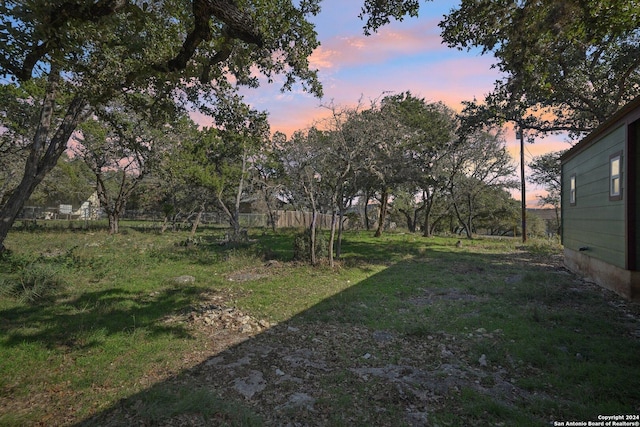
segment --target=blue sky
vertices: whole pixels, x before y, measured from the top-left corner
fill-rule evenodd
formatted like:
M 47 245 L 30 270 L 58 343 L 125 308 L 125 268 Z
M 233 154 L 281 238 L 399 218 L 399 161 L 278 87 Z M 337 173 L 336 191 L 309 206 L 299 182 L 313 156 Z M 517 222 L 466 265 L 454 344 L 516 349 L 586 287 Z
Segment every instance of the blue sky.
M 326 112 L 318 105 L 332 101 L 339 105 L 355 105 L 361 97 L 365 102 L 377 98 L 385 92 L 403 92 L 409 90 L 415 95 L 431 101 L 443 101 L 452 108 L 459 109 L 460 101 L 475 97 L 482 98 L 492 87 L 499 74 L 491 68 L 492 58 L 488 56 L 481 56 L 476 52 L 461 52 L 442 45 L 437 22 L 457 3 L 449 1 L 437 1 L 422 4 L 420 17 L 392 23 L 380 29 L 378 33 L 365 37 L 362 30 L 363 22 L 358 17 L 362 1 L 322 0 L 322 12 L 313 19 L 321 45 L 310 58 L 311 66 L 319 70 L 319 76 L 324 88 L 324 98 L 320 100 L 298 89 L 280 94 L 278 81 L 271 85 L 263 84 L 259 90 L 246 91 L 246 99 L 254 108 L 269 111 L 272 129 L 282 131 L 289 136 L 294 130 L 305 128 Z

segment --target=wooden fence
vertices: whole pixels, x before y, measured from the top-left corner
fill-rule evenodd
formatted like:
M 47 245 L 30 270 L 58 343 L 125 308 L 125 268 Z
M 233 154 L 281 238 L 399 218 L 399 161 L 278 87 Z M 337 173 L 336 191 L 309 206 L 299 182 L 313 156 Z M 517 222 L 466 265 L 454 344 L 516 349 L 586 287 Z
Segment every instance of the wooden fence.
M 276 228 L 309 228 L 313 217 L 311 212 L 291 211 L 281 211 L 275 212 L 276 224 Z M 269 227 L 269 218 L 267 214 L 240 214 L 240 222 L 241 226 L 249 228 Z M 331 225 L 331 215 L 327 214 L 318 214 L 316 219 L 318 228 L 325 229 L 329 229 Z
M 290 211 L 277 211 L 276 216 L 276 228 L 306 228 L 310 227 L 312 219 L 312 212 Z M 329 229 L 331 225 L 331 215 L 325 214 L 318 214 L 316 219 L 318 228 Z

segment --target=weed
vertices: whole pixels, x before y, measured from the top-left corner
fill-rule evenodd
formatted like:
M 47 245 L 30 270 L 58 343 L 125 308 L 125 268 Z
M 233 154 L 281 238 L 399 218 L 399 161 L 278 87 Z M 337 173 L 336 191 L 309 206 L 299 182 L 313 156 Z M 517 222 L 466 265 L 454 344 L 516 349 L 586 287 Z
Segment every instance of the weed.
M 49 301 L 58 293 L 64 284 L 64 282 L 60 276 L 59 269 L 54 266 L 38 263 L 34 263 L 29 265 L 25 268 L 13 279 L 9 278 L 0 279 L 0 295 L 8 296 L 19 302 L 33 304 Z
M 532 239 L 527 243 L 526 248 L 530 253 L 538 255 L 542 255 L 546 256 L 551 255 L 560 254 L 562 250 L 562 246 L 559 241 L 558 237 L 553 237 L 546 239 Z

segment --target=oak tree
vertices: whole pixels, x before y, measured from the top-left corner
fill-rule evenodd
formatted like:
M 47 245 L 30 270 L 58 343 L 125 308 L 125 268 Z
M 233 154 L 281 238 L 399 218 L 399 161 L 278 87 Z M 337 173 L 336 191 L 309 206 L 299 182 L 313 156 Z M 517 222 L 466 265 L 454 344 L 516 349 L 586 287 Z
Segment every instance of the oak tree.
M 598 0 L 535 1 L 475 0 L 462 0 L 459 6 L 451 11 L 440 24 L 444 41 L 448 46 L 463 49 L 479 48 L 483 54 L 492 54 L 495 58 L 495 65 L 505 76 L 496 83 L 494 89 L 482 102 L 469 102 L 467 112 L 479 116 L 479 121 L 513 121 L 521 127 L 543 133 L 563 131 L 575 137 L 590 131 L 603 122 L 622 106 L 640 94 L 640 0 L 617 2 Z
M 94 173 L 96 189 L 101 209 L 106 213 L 109 223 L 109 233 L 114 234 L 119 233 L 119 220 L 132 193 L 140 183 L 154 168 L 159 163 L 163 151 L 162 146 L 172 142 L 170 135 L 173 130 L 169 124 L 149 122 L 144 116 L 117 102 L 112 102 L 104 108 L 95 110 L 95 116 L 81 124 L 75 137 L 76 145 L 74 151 Z
M 451 205 L 456 217 L 468 238 L 472 238 L 476 228 L 474 223 L 476 218 L 485 210 L 487 201 L 486 194 L 496 189 L 500 190 L 517 187 L 517 183 L 513 178 L 515 170 L 510 156 L 506 149 L 505 143 L 500 133 L 492 133 L 484 131 L 479 131 L 461 138 L 456 147 L 448 153 L 445 169 L 449 171 L 448 191 Z
M 539 156 L 535 156 L 529 166 L 531 173 L 528 180 L 532 183 L 542 186 L 546 193 L 545 195 L 539 197 L 539 202 L 541 206 L 545 206 L 549 205 L 553 207 L 556 219 L 556 228 L 558 235 L 560 232 L 560 212 L 561 206 L 560 202 L 561 194 L 561 166 L 560 157 L 566 150 L 547 153 Z
M 154 1 L 130 0 L 72 0 L 63 2 L 6 0 L 0 4 L 0 74 L 6 77 L 6 85 L 19 87 L 34 79 L 47 81 L 42 95 L 29 100 L 39 107 L 22 177 L 14 187 L 7 191 L 0 207 L 0 248 L 21 207 L 66 149 L 68 141 L 79 124 L 87 118 L 91 109 L 106 104 L 117 94 L 143 93 L 156 99 L 148 114 L 163 113 L 172 109 L 204 108 L 239 84 L 255 86 L 260 82 L 255 70 L 272 82 L 277 75 L 284 75 L 283 88 L 290 89 L 298 82 L 307 90 L 319 95 L 321 88 L 315 70 L 310 69 L 308 58 L 318 44 L 313 25 L 307 18 L 319 12 L 319 0 L 295 2 L 289 0 L 236 2 L 231 0 Z

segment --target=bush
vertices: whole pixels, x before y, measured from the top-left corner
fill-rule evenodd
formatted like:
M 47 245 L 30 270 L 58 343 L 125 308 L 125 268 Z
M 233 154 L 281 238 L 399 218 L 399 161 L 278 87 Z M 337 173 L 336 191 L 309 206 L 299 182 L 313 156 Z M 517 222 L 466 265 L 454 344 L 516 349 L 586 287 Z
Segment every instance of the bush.
M 6 279 L 0 280 L 0 295 L 5 295 L 15 299 L 20 302 L 33 304 L 51 300 L 60 289 L 63 284 L 63 280 L 60 277 L 57 269 L 49 265 L 37 263 L 33 263 L 22 269 L 15 279 Z
M 303 232 L 296 235 L 294 241 L 294 260 L 309 262 L 311 261 L 311 231 L 308 229 Z M 328 241 L 324 235 L 318 231 L 316 231 L 316 245 L 315 249 L 316 259 L 318 260 L 324 257 L 328 257 Z
M 560 242 L 558 236 L 545 239 L 530 239 L 527 244 L 526 247 L 530 253 L 540 255 L 547 256 L 562 253 L 563 247 Z

